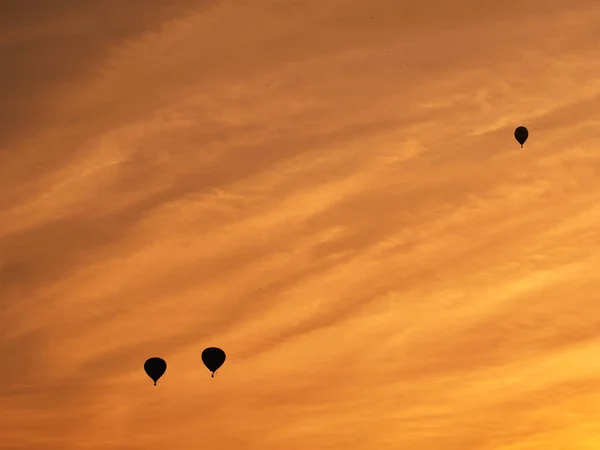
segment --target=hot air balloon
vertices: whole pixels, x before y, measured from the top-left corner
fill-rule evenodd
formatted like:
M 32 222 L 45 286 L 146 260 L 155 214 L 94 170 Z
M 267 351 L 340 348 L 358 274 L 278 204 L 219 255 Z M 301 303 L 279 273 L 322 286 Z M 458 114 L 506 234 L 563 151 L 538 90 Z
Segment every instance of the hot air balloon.
M 154 357 L 147 359 L 144 365 L 144 369 L 148 376 L 154 381 L 154 385 L 156 386 L 156 383 L 162 376 L 166 371 L 167 366 L 166 362 L 161 358 L 157 357 Z
M 201 357 L 204 364 L 212 373 L 211 377 L 214 378 L 214 374 L 223 364 L 225 362 L 226 356 L 225 352 L 219 348 L 211 347 L 205 349 L 202 353 Z
M 525 143 L 528 138 L 529 133 L 528 132 L 527 128 L 523 126 L 518 126 L 520 127 L 517 127 L 514 133 L 514 135 L 517 141 L 521 144 L 521 148 L 523 148 L 523 144 Z

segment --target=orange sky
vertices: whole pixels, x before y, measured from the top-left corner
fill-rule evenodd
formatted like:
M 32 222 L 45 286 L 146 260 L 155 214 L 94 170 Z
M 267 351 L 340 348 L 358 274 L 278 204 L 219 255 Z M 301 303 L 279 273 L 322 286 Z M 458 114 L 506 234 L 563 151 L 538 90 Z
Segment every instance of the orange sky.
M 0 6 L 0 55 L 2 59 L 0 142 L 0 439 L 4 450 L 233 449 L 458 450 L 597 450 L 600 446 L 600 64 L 600 5 L 596 0 L 414 1 L 397 0 L 61 1 L 19 1 Z M 229 358 L 214 380 L 200 362 L 201 350 L 210 346 L 223 347 Z M 151 355 L 167 359 L 168 371 L 155 388 L 141 367 Z M 516 126 L 527 125 L 531 136 L 522 150 L 512 136 Z

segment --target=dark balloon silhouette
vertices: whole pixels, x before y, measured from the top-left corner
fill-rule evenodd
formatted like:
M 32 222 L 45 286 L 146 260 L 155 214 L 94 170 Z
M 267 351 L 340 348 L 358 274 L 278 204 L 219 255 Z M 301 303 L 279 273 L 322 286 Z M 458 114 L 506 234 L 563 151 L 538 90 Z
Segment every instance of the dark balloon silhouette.
M 525 143 L 528 138 L 529 133 L 528 132 L 527 128 L 522 126 L 520 126 L 515 130 L 514 135 L 517 141 L 521 144 L 521 148 L 523 148 L 523 144 Z
M 219 348 L 211 347 L 205 349 L 202 353 L 201 357 L 204 364 L 212 373 L 211 377 L 214 378 L 214 374 L 223 364 L 225 362 L 226 356 L 225 352 Z
M 148 376 L 154 381 L 154 384 L 156 387 L 156 383 L 162 376 L 166 371 L 167 365 L 165 361 L 162 358 L 154 357 L 147 360 L 144 365 L 144 369 Z

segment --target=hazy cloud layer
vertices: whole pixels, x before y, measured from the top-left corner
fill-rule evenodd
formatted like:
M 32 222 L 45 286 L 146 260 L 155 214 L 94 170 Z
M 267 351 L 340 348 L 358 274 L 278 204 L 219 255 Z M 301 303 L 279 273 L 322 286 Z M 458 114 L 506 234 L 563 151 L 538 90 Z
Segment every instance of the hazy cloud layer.
M 5 1 L 0 8 L 0 55 L 3 64 L 0 115 L 0 355 L 2 359 L 0 436 L 4 449 L 238 449 L 589 450 L 600 446 L 600 279 L 600 178 L 600 29 L 600 8 L 595 1 L 462 1 L 460 7 L 445 1 L 181 1 L 80 2 Z M 225 349 L 229 359 L 213 381 L 199 359 L 203 348 L 215 345 Z M 170 367 L 155 389 L 141 369 L 145 358 L 162 355 Z M 530 139 L 522 150 L 511 135 L 518 124 L 530 128 Z

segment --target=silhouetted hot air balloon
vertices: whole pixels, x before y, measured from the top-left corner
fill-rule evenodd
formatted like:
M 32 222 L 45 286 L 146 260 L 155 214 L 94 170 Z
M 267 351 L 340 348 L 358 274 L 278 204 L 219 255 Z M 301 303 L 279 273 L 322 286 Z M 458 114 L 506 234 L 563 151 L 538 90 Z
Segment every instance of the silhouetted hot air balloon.
M 162 376 L 166 371 L 167 366 L 166 362 L 161 358 L 157 357 L 154 357 L 147 359 L 144 365 L 144 369 L 148 376 L 154 381 L 154 385 L 156 386 L 156 383 Z
M 517 127 L 514 133 L 514 135 L 517 141 L 521 144 L 521 148 L 523 148 L 523 144 L 525 143 L 528 138 L 529 133 L 528 132 L 527 128 L 523 126 L 518 126 L 520 127 Z
M 201 357 L 204 364 L 212 373 L 211 377 L 214 378 L 214 374 L 223 364 L 225 362 L 226 356 L 225 352 L 219 348 L 211 347 L 205 349 L 202 353 Z

